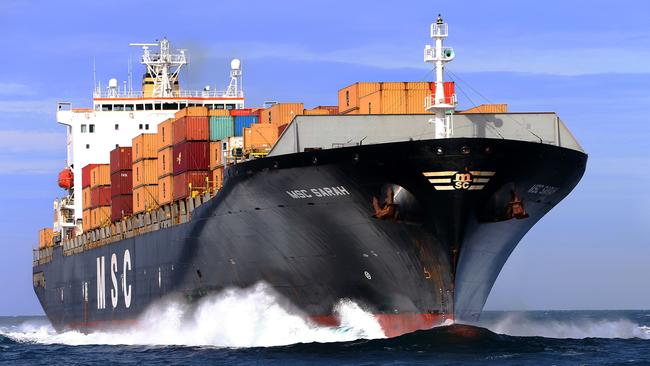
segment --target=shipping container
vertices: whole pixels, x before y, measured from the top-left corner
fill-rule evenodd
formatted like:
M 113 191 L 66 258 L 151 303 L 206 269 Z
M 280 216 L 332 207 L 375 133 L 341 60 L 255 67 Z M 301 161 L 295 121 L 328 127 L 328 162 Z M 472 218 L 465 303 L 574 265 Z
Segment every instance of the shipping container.
M 253 115 L 253 109 L 251 108 L 246 108 L 242 109 L 235 109 L 229 110 L 229 115 L 234 117 L 235 116 L 249 116 Z
M 234 132 L 233 136 L 243 136 L 243 129 L 249 127 L 253 124 L 258 123 L 258 116 L 246 115 L 248 116 L 234 116 Z
M 91 213 L 91 208 L 87 208 L 82 210 L 82 228 L 84 232 L 90 230 L 92 226 Z
M 210 110 L 208 115 L 211 116 L 230 116 L 230 111 L 232 110 L 220 109 L 213 109 L 215 110 Z
M 252 129 L 250 128 L 244 128 L 243 131 L 243 141 L 244 151 L 246 152 L 250 152 L 251 150 L 251 135 Z
M 115 196 L 124 195 L 128 195 L 132 194 L 133 183 L 132 172 L 131 170 L 123 170 L 111 174 L 111 197 Z
M 167 175 L 173 174 L 173 148 L 174 147 L 170 146 L 163 149 L 158 152 L 158 157 L 157 162 L 158 166 L 157 173 L 159 178 L 163 177 Z
M 173 187 L 173 196 L 174 200 L 179 200 L 204 192 L 209 186 L 208 179 L 209 181 L 209 171 L 188 171 L 174 176 Z
M 223 177 L 224 167 L 222 166 L 211 170 L 211 178 L 210 178 L 212 186 L 213 191 L 218 191 L 223 185 Z
M 160 206 L 158 202 L 158 184 L 152 185 L 143 185 L 134 189 L 132 199 L 133 197 L 133 213 L 135 214 L 156 209 Z
M 173 142 L 173 123 L 175 120 L 170 118 L 158 124 L 157 131 L 157 147 L 158 151 L 166 148 L 172 146 Z
M 425 98 L 431 95 L 431 90 L 427 88 L 428 89 L 417 89 L 407 90 L 406 95 L 407 107 L 406 114 L 413 114 L 430 113 L 425 110 L 424 105 Z
M 305 109 L 303 112 L 304 115 L 328 115 L 330 114 L 328 110 L 322 109 Z
M 132 149 L 131 147 L 117 147 L 110 152 L 110 173 L 112 174 L 118 171 L 131 170 L 132 168 L 132 157 L 131 153 Z
M 469 114 L 492 113 L 507 113 L 507 104 L 482 104 L 477 106 L 463 111 L 457 112 L 459 114 Z
M 359 99 L 358 105 L 358 114 L 382 114 L 382 91 L 377 92 L 371 93 L 365 95 Z
M 175 175 L 192 170 L 208 170 L 210 163 L 210 155 L 209 151 L 210 147 L 210 142 L 204 141 L 192 141 L 173 145 L 173 174 Z
M 410 91 L 411 90 L 430 90 L 430 82 L 407 82 L 406 85 L 406 89 Z
M 277 126 L 284 124 L 290 123 L 296 115 L 302 115 L 304 110 L 304 103 L 278 103 L 269 108 L 265 109 L 263 113 L 260 116 L 259 123 L 269 124 L 273 124 Z
M 175 113 L 175 118 L 178 119 L 189 116 L 194 116 L 203 117 L 208 116 L 208 111 L 207 107 L 199 106 L 192 106 L 194 107 L 189 107 L 182 109 L 179 111 Z
M 285 125 L 278 126 L 278 137 L 281 136 L 284 131 L 288 126 L 288 124 L 283 124 Z
M 397 90 L 399 89 L 389 89 L 387 90 L 382 90 L 381 95 L 381 114 L 406 114 L 406 89 Z
M 223 164 L 222 158 L 223 152 L 222 141 L 215 141 L 210 143 L 209 151 L 210 159 L 210 170 L 214 169 Z
M 147 133 L 145 134 L 141 134 L 132 139 L 132 162 L 134 163 L 143 159 L 157 159 L 157 134 L 151 134 Z
M 406 90 L 406 83 L 404 82 L 382 82 L 381 85 L 381 90 Z
M 94 208 L 90 210 L 91 229 L 101 228 L 107 226 L 111 223 L 111 206 L 102 206 L 100 207 Z
M 41 249 L 48 248 L 53 246 L 53 237 L 54 233 L 52 228 L 44 228 L 40 230 L 39 231 L 39 249 Z
M 173 182 L 174 178 L 173 175 L 168 175 L 164 177 L 158 179 L 158 203 L 161 205 L 171 203 L 173 200 Z
M 111 202 L 111 221 L 114 222 L 120 221 L 120 220 L 133 214 L 133 199 L 131 194 L 127 194 L 125 195 L 120 195 L 112 197 Z
M 91 183 L 90 175 L 90 171 L 100 164 L 88 164 L 82 168 L 82 188 L 85 188 L 90 187 Z
M 230 116 L 213 116 L 209 118 L 210 141 L 222 140 L 226 138 L 234 135 L 234 118 Z
M 200 116 L 188 116 L 176 120 L 173 124 L 173 132 L 172 136 L 173 144 L 176 144 L 187 141 L 208 141 L 210 136 L 209 125 L 209 118 L 206 116 L 198 117 Z
M 99 164 L 93 168 L 90 172 L 90 187 L 93 188 L 99 186 L 110 185 L 110 164 Z
M 377 82 L 360 82 L 348 86 L 340 90 L 338 94 L 338 112 L 344 114 L 359 114 L 359 103 L 360 99 L 371 95 L 377 93 L 381 90 L 381 83 Z
M 82 189 L 82 209 L 85 210 L 91 208 L 91 187 L 87 187 Z
M 278 127 L 274 125 L 268 124 L 258 124 L 260 123 L 251 125 L 250 143 L 252 151 L 259 150 L 264 150 L 268 151 L 274 145 L 278 138 Z
M 329 114 L 334 115 L 338 114 L 338 106 L 318 106 L 312 109 L 324 110 L 327 110 Z
M 94 208 L 102 206 L 111 206 L 111 186 L 98 186 L 91 189 L 90 193 L 91 201 L 91 208 Z
M 157 159 L 144 159 L 146 160 L 141 160 L 133 164 L 132 176 L 133 186 L 135 188 L 142 185 L 148 185 L 157 184 L 158 177 L 157 166 Z

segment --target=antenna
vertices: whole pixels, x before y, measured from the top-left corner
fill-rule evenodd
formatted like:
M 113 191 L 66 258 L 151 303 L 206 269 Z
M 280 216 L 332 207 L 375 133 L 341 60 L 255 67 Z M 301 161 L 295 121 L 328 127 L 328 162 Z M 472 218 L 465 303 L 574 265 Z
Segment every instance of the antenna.
M 132 93 L 133 89 L 132 74 L 132 60 L 130 55 L 129 54 L 128 61 L 128 78 L 127 76 L 128 84 L 128 89 L 129 93 Z
M 435 126 L 435 134 L 436 138 L 449 138 L 453 134 L 451 116 L 447 116 L 447 112 L 453 112 L 456 105 L 456 101 L 455 94 L 445 95 L 444 81 L 443 76 L 444 64 L 453 60 L 455 55 L 452 47 L 443 47 L 443 41 L 448 35 L 448 25 L 439 14 L 436 22 L 431 24 L 430 30 L 430 34 L 435 43 L 433 47 L 430 45 L 426 45 L 424 51 L 424 61 L 434 63 L 436 72 L 435 93 L 425 98 L 424 104 L 427 111 L 435 113 L 435 117 L 432 120 Z
M 96 63 L 95 56 L 93 56 L 93 88 L 95 93 L 97 93 L 99 92 L 99 88 L 96 79 Z
M 154 84 L 152 96 L 157 97 L 170 97 L 174 96 L 173 84 L 178 81 L 180 69 L 188 63 L 184 50 L 178 50 L 178 53 L 172 53 L 170 47 L 169 42 L 165 37 L 157 43 L 130 43 L 130 46 L 137 46 L 142 47 L 143 53 L 140 63 L 146 66 L 149 77 L 153 78 Z M 149 48 L 157 46 L 159 49 L 158 53 L 152 53 Z
M 225 95 L 225 96 L 230 97 L 243 97 L 243 91 L 241 88 L 241 79 L 242 75 L 241 62 L 239 59 L 235 58 L 235 59 L 231 60 L 231 68 L 230 75 L 231 79 Z

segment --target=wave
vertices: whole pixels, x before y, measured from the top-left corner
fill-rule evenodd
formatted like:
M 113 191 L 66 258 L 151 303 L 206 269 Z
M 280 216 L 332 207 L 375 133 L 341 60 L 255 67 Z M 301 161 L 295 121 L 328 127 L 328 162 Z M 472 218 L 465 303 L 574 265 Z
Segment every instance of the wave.
M 511 313 L 502 318 L 477 324 L 486 327 L 496 333 L 514 336 L 537 336 L 549 338 L 572 339 L 599 338 L 610 339 L 614 338 L 629 339 L 633 338 L 644 339 L 650 339 L 650 327 L 640 325 L 628 319 L 623 318 L 615 319 L 566 319 L 562 320 L 544 319 L 531 319 L 524 313 Z
M 275 292 L 266 285 L 260 284 L 248 289 L 232 289 L 201 299 L 196 306 L 190 306 L 181 301 L 166 300 L 153 305 L 141 316 L 136 326 L 129 329 L 117 329 L 109 331 L 100 331 L 87 334 L 76 331 L 66 331 L 58 334 L 49 324 L 34 322 L 26 322 L 16 329 L 0 330 L 1 333 L 15 341 L 48 344 L 84 345 L 162 345 L 234 347 L 259 347 L 278 346 L 306 342 L 341 342 L 359 339 L 373 339 L 385 337 L 380 326 L 371 313 L 364 311 L 360 306 L 349 300 L 341 300 L 335 308 L 335 314 L 340 320 L 340 327 L 329 327 L 316 325 L 298 312 L 289 312 L 284 305 L 285 301 Z

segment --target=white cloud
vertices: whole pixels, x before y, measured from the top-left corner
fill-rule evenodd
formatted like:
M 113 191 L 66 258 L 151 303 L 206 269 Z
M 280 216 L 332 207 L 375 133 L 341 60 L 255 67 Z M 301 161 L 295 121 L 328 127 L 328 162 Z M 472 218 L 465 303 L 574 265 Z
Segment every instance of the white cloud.
M 43 99 L 39 100 L 0 100 L 0 114 L 5 113 L 13 113 L 36 114 L 42 115 L 47 114 L 53 115 L 56 111 L 56 100 L 52 99 Z
M 4 157 L 0 157 L 0 175 L 16 175 L 49 174 L 47 175 L 55 174 L 65 166 L 65 162 L 63 160 L 51 159 L 16 159 Z
M 34 95 L 34 89 L 25 84 L 14 82 L 0 82 L 0 95 L 15 96 L 19 96 Z
M 65 133 L 40 131 L 1 130 L 0 131 L 0 151 L 4 154 L 8 153 L 41 152 L 59 152 L 65 149 L 65 145 L 66 137 Z

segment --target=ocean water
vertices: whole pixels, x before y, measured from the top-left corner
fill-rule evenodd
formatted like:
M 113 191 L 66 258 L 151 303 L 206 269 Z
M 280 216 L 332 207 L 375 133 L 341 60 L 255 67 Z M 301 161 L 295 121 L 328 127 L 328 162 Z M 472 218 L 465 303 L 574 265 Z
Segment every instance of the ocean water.
M 45 317 L 0 317 L 0 365 L 212 365 L 217 364 L 240 365 L 333 365 L 464 365 L 468 364 L 499 365 L 650 365 L 650 311 L 567 311 L 485 312 L 477 324 L 453 324 L 387 339 L 371 315 L 350 301 L 341 301 L 336 310 L 342 325 L 335 328 L 318 326 L 307 321 L 299 314 L 292 314 L 284 310 L 268 290 L 259 286 L 253 289 L 227 292 L 204 300 L 197 308 L 191 310 L 182 304 L 164 302 L 157 304 L 143 315 L 136 329 L 109 330 L 88 334 L 71 331 L 56 333 Z

